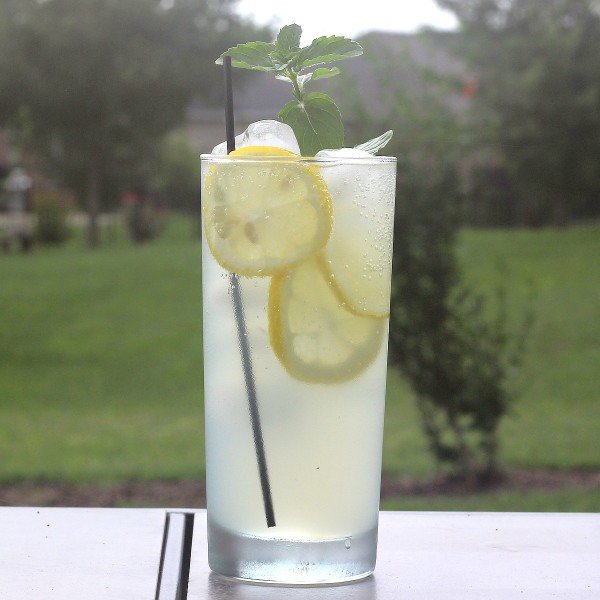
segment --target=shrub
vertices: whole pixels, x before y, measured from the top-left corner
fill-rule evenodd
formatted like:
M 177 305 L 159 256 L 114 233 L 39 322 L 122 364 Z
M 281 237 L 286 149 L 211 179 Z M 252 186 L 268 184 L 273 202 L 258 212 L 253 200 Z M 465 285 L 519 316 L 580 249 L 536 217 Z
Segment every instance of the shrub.
M 142 243 L 147 242 L 157 237 L 162 231 L 161 223 L 156 210 L 151 199 L 142 192 L 131 192 L 125 195 L 127 199 L 126 214 L 126 223 L 131 238 L 134 243 Z
M 35 237 L 40 244 L 57 245 L 64 243 L 70 236 L 70 230 L 68 224 L 68 215 L 73 205 L 71 195 L 65 192 L 56 190 L 38 190 L 33 192 L 32 199 L 33 208 L 36 216 L 36 220 Z
M 489 301 L 474 285 L 467 284 L 459 267 L 456 249 L 456 236 L 463 221 L 464 205 L 458 162 L 453 160 L 461 139 L 453 124 L 436 123 L 428 115 L 419 132 L 419 120 L 413 122 L 412 137 L 406 137 L 407 126 L 395 148 L 399 161 L 394 248 L 394 266 L 390 331 L 390 357 L 410 381 L 430 449 L 441 467 L 449 467 L 452 473 L 473 483 L 485 482 L 497 474 L 497 429 L 515 397 L 513 381 L 524 352 L 524 343 L 532 316 L 527 314 L 517 333 L 511 333 L 508 321 L 505 289 L 500 285 L 497 291 L 495 316 Z
M 451 173 L 432 176 L 432 171 L 412 165 L 410 175 L 400 179 L 397 191 L 399 202 L 395 228 L 394 267 L 390 338 L 391 363 L 398 365 L 411 384 L 429 446 L 440 467 L 448 467 L 453 474 L 473 483 L 487 482 L 497 474 L 498 427 L 515 397 L 514 377 L 520 364 L 531 319 L 529 314 L 516 333 L 511 333 L 508 322 L 505 287 L 498 285 L 494 312 L 489 301 L 475 286 L 466 283 L 457 263 L 455 238 L 459 222 L 456 208 L 459 196 Z
M 198 213 L 200 204 L 199 195 L 199 173 L 200 165 L 198 153 L 191 148 L 184 134 L 175 132 L 167 136 L 163 141 L 160 148 L 159 160 L 154 177 L 154 186 L 162 203 L 170 207 L 193 213 Z

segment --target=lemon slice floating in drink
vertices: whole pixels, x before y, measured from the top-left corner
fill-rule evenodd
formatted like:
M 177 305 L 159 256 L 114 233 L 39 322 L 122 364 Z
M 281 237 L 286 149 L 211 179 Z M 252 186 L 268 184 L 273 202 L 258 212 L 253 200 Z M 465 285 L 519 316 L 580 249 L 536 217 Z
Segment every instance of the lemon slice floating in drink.
M 388 320 L 355 315 L 343 307 L 335 290 L 328 281 L 329 276 L 324 255 L 320 253 L 295 267 L 273 278 L 270 286 L 268 306 L 269 316 L 269 333 L 272 347 L 279 360 L 293 377 L 308 382 L 334 383 L 352 379 L 368 367 L 379 353 Z
M 297 155 L 279 148 L 266 146 L 247 146 L 234 151 L 228 155 L 249 160 L 228 164 L 226 159 L 212 165 L 205 179 L 202 202 L 206 239 L 212 253 L 221 266 L 229 271 L 248 276 L 263 276 L 276 274 L 301 262 L 324 246 L 330 235 L 332 224 L 331 200 L 326 186 L 317 169 L 300 162 Z M 268 156 L 277 157 L 271 161 L 252 161 L 253 156 L 260 157 Z
M 332 199 L 334 219 L 333 229 L 325 249 L 330 283 L 347 309 L 359 315 L 384 318 L 389 316 L 392 257 L 393 205 L 387 210 L 382 210 L 381 204 L 369 197 L 375 190 L 384 197 L 393 197 L 393 181 L 385 176 L 385 171 L 380 175 L 372 165 L 369 175 L 367 191 L 360 194 L 360 184 L 352 180 L 345 185 L 335 180 L 324 171 L 324 177 L 329 186 Z

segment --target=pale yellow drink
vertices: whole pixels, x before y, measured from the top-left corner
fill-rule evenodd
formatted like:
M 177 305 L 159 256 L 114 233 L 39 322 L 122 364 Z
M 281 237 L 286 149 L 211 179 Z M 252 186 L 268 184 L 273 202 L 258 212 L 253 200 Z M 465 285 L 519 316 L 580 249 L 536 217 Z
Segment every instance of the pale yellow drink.
M 386 158 L 304 161 L 291 157 L 268 158 L 269 150 L 253 150 L 264 155 L 253 158 L 250 148 L 237 158 L 203 156 L 203 285 L 207 495 L 213 569 L 231 576 L 295 583 L 352 579 L 373 571 L 377 527 L 386 372 L 388 318 L 395 179 L 395 160 Z M 231 291 L 231 271 L 240 271 L 239 280 L 276 526 L 267 527 L 245 381 Z

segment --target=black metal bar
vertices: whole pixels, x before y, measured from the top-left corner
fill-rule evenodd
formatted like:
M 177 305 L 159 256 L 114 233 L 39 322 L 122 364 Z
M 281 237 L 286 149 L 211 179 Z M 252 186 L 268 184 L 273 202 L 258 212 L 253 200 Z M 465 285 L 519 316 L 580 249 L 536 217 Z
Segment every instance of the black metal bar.
M 194 513 L 169 512 L 166 515 L 155 600 L 186 600 L 187 598 L 192 542 L 193 538 Z

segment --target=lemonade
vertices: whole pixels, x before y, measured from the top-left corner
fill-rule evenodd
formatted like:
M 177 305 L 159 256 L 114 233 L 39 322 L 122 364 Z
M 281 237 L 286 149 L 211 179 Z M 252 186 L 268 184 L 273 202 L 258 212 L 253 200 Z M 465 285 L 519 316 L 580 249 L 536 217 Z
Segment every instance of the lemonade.
M 376 549 L 386 369 L 396 159 L 351 153 L 347 156 L 330 153 L 307 160 L 279 147 L 245 146 L 226 156 L 202 155 L 204 341 L 207 497 L 209 521 L 209 561 L 214 571 L 241 578 L 297 583 L 339 581 L 361 577 L 373 571 Z M 257 463 L 256 434 L 251 425 L 248 384 L 249 368 L 254 386 L 275 525 L 270 527 L 265 516 L 264 487 Z M 240 313 L 236 314 L 236 300 L 241 300 L 244 340 L 240 346 Z

